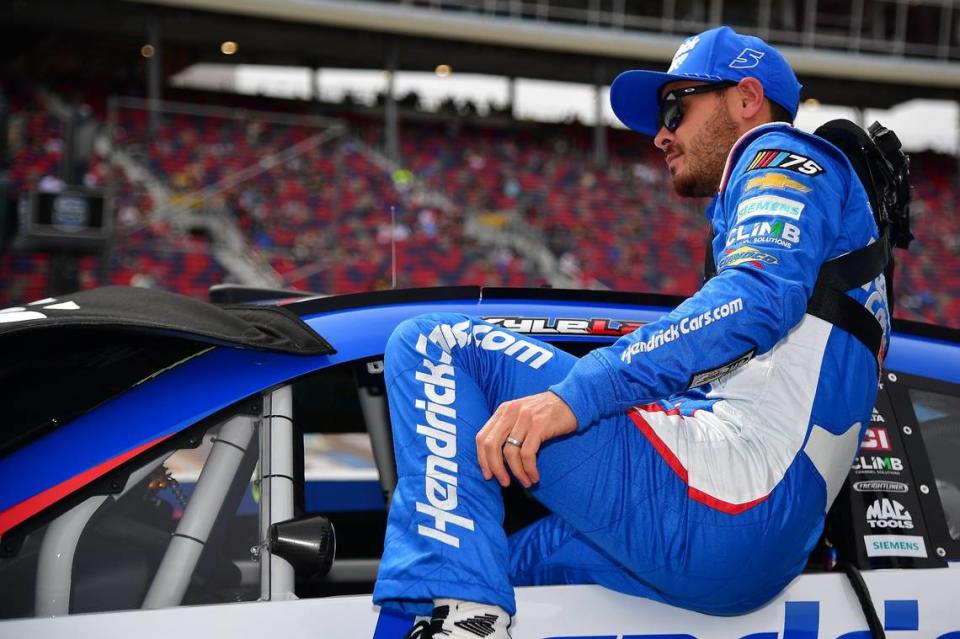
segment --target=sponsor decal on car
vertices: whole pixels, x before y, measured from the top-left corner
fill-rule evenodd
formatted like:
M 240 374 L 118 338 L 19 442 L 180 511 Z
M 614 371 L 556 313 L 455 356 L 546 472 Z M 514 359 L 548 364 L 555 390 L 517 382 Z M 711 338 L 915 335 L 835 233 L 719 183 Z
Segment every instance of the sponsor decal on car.
M 803 193 L 811 192 L 811 188 L 797 181 L 785 174 L 774 172 L 768 172 L 748 180 L 745 185 L 744 192 L 768 188 L 773 189 L 791 189 Z
M 759 195 L 741 201 L 737 208 L 735 221 L 739 224 L 748 219 L 762 216 L 783 217 L 795 220 L 799 220 L 805 207 L 804 203 L 795 200 L 774 195 Z
M 899 475 L 903 468 L 903 464 L 901 459 L 897 457 L 868 455 L 863 455 L 855 458 L 854 462 L 852 467 L 854 471 L 866 471 L 879 474 L 894 474 Z
M 837 601 L 825 601 L 821 612 L 821 601 L 796 601 L 788 600 L 783 603 L 783 619 L 779 629 L 775 628 L 758 632 L 753 630 L 739 639 L 762 639 L 782 637 L 786 639 L 827 639 L 835 635 L 822 632 L 822 626 L 831 625 L 831 605 L 837 605 Z M 918 599 L 885 599 L 882 606 L 877 603 L 876 607 L 877 611 L 883 611 L 883 625 L 886 630 L 907 631 L 918 631 L 921 625 L 920 605 Z M 681 632 L 663 633 L 663 631 L 639 634 L 634 629 L 612 632 L 604 631 L 573 635 L 566 633 L 561 636 L 547 636 L 542 639 L 616 639 L 621 636 L 625 639 L 698 639 L 698 634 L 690 634 L 687 627 Z M 856 631 L 840 635 L 837 639 L 868 636 L 869 631 Z M 723 636 L 736 637 L 739 633 L 727 635 L 708 633 L 709 636 Z M 946 639 L 955 636 L 953 632 L 939 638 Z M 889 535 L 885 538 L 893 539 L 898 536 Z
M 871 417 L 871 423 L 884 423 L 885 419 L 874 406 Z
M 698 331 L 704 327 L 744 310 L 743 298 L 737 298 L 696 315 L 683 318 L 678 322 L 659 330 L 645 340 L 634 342 L 621 353 L 621 359 L 625 364 L 630 364 L 633 357 L 640 353 L 652 351 L 685 335 Z
M 578 319 L 569 318 L 523 317 L 483 317 L 485 321 L 516 333 L 538 335 L 571 335 L 612 336 L 617 337 L 631 333 L 642 326 L 645 322 L 604 318 Z
M 885 557 L 894 556 L 927 558 L 927 553 L 923 536 L 901 535 L 864 535 L 867 557 Z
M 726 241 L 728 247 L 736 243 L 749 242 L 755 244 L 774 244 L 789 249 L 796 243 L 800 242 L 800 228 L 786 221 L 779 220 L 774 222 L 763 221 L 734 227 L 728 234 Z
M 868 492 L 885 493 L 906 493 L 909 489 L 908 485 L 902 482 L 886 480 L 865 480 L 853 483 L 852 487 L 854 491 L 864 493 Z
M 864 303 L 864 307 L 874 316 L 881 327 L 889 328 L 889 310 L 887 302 L 888 298 L 886 286 L 886 279 L 884 274 L 880 273 L 874 280 L 863 285 L 860 289 L 870 294 Z M 879 357 L 879 361 L 883 362 L 887 349 L 890 336 L 885 333 L 880 348 Z
M 777 168 L 792 171 L 812 177 L 822 174 L 826 171 L 815 161 L 805 156 L 779 149 L 766 149 L 758 152 L 748 165 L 746 171 L 770 168 Z
M 890 452 L 892 449 L 889 434 L 885 426 L 872 426 L 867 428 L 865 436 L 861 446 L 861 450 L 871 452 Z
M 735 249 L 727 249 L 718 264 L 718 271 L 730 267 L 736 266 L 742 264 L 749 264 L 758 268 L 763 269 L 765 265 L 773 265 L 778 264 L 779 260 L 775 257 L 751 247 L 743 247 Z
M 74 301 L 60 302 L 53 298 L 47 298 L 28 303 L 27 306 L 11 307 L 0 310 L 0 323 L 9 323 L 39 319 L 47 319 L 49 316 L 39 311 L 46 310 L 79 310 L 80 307 Z
M 866 510 L 866 523 L 872 529 L 902 529 L 906 530 L 914 528 L 912 517 L 908 510 L 899 502 L 894 499 L 884 497 L 876 499 Z

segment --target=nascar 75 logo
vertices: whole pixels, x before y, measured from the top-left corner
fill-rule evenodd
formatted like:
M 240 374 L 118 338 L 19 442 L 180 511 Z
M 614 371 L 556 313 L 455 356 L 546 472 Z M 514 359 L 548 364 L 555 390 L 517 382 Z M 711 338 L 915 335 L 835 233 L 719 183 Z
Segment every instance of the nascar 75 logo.
M 777 168 L 791 171 L 813 177 L 825 172 L 822 166 L 810 158 L 784 150 L 774 149 L 766 149 L 758 152 L 747 167 L 746 171 L 769 168 Z

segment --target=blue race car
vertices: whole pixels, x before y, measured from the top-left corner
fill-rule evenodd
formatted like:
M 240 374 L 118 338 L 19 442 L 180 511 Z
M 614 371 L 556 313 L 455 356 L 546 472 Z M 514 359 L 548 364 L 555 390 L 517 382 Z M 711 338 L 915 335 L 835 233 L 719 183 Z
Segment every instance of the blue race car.
M 469 313 L 581 355 L 661 316 L 682 300 L 664 296 L 606 292 L 466 287 L 400 290 L 329 297 L 226 286 L 213 289 L 211 304 L 155 290 L 118 288 L 97 289 L 0 311 L 0 385 L 6 398 L 0 449 L 0 637 L 199 637 L 277 634 L 287 637 L 401 637 L 412 620 L 378 610 L 368 595 L 375 577 L 395 473 L 381 357 L 389 333 L 404 319 L 430 311 Z M 519 587 L 515 639 L 557 637 L 817 637 L 868 637 L 886 629 L 898 637 L 960 637 L 960 615 L 955 604 L 960 576 L 960 452 L 960 331 L 897 322 L 872 423 L 806 571 L 768 606 L 742 617 L 711 617 L 589 586 Z M 508 533 L 546 514 L 545 509 L 516 486 L 505 491 Z

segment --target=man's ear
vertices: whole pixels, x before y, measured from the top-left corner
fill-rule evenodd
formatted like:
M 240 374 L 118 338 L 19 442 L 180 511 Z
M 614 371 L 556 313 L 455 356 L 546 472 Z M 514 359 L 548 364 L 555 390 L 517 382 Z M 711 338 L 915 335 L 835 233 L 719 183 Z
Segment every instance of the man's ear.
M 735 88 L 736 98 L 737 102 L 735 106 L 742 118 L 747 121 L 751 121 L 761 116 L 764 105 L 764 90 L 762 85 L 756 78 L 748 77 L 741 80 Z

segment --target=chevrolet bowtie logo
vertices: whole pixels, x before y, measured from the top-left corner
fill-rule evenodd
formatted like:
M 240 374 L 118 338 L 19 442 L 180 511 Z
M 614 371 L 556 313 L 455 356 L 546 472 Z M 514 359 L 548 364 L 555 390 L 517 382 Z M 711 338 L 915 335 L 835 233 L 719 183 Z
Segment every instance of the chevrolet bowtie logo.
M 747 181 L 744 191 L 747 192 L 756 189 L 770 188 L 781 189 L 793 189 L 805 193 L 810 191 L 810 188 L 784 174 L 780 173 L 769 172 L 757 177 L 752 178 Z

